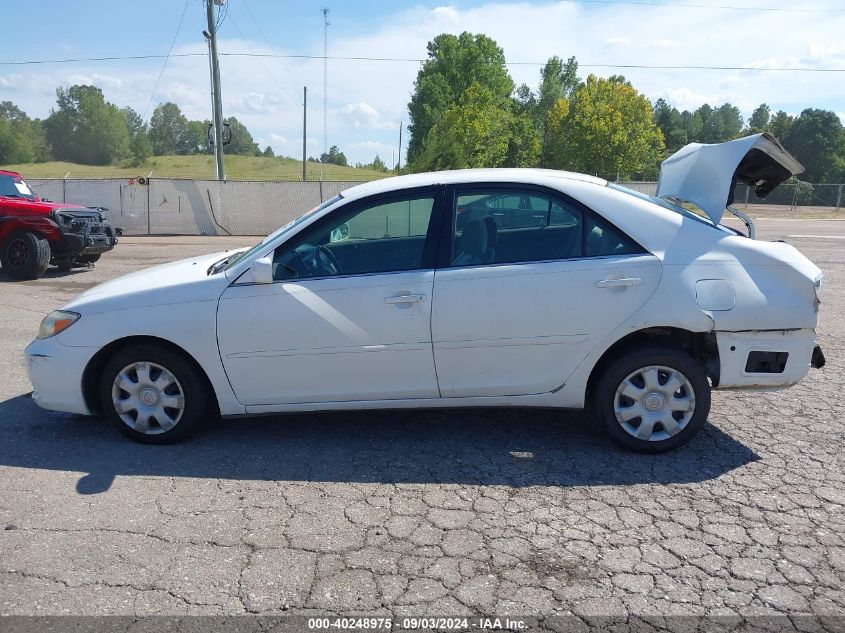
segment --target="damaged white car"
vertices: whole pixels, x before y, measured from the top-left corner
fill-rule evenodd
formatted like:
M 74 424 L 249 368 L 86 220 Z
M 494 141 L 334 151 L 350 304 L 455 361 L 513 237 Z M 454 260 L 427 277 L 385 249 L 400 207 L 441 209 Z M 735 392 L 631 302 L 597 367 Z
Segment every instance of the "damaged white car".
M 655 452 L 673 449 L 689 441 L 707 419 L 711 389 L 754 389 L 788 387 L 825 362 L 815 338 L 822 272 L 788 243 L 758 241 L 720 224 L 736 182 L 749 183 L 761 197 L 802 168 L 772 137 L 757 135 L 718 145 L 689 145 L 665 161 L 656 198 L 590 176 L 545 170 L 472 170 L 403 176 L 352 187 L 244 251 L 188 259 L 129 275 L 90 289 L 44 319 L 37 339 L 25 350 L 36 403 L 45 408 L 82 414 L 102 414 L 131 439 L 155 443 L 175 441 L 202 427 L 210 415 L 233 416 L 338 409 L 446 407 L 585 407 L 615 441 L 633 450 Z M 681 201 L 696 204 L 705 214 L 689 212 Z

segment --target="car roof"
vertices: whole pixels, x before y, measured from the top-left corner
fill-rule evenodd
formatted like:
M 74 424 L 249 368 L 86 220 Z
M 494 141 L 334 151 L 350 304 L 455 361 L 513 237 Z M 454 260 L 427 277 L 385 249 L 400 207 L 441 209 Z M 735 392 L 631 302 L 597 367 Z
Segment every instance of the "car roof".
M 556 170 L 529 168 L 485 168 L 430 172 L 393 177 L 368 182 L 341 191 L 342 198 L 353 199 L 404 189 L 443 184 L 456 184 L 480 182 L 487 183 L 519 183 L 557 185 L 563 180 L 586 182 L 601 186 L 608 184 L 606 180 L 584 174 Z
M 19 176 L 21 175 L 17 172 L 16 172 L 5 170 L 0 169 L 0 175 Z

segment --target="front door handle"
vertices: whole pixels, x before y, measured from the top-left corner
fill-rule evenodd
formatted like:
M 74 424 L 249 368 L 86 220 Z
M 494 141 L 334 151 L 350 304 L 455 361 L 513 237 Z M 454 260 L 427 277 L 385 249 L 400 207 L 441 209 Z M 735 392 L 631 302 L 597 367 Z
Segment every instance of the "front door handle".
M 409 304 L 420 303 L 426 299 L 426 295 L 422 294 L 405 294 L 401 295 L 397 295 L 385 298 L 385 304 Z
M 630 287 L 639 285 L 642 283 L 642 279 L 637 277 L 627 277 L 623 276 L 609 275 L 603 280 L 596 282 L 595 286 L 599 288 L 620 287 Z

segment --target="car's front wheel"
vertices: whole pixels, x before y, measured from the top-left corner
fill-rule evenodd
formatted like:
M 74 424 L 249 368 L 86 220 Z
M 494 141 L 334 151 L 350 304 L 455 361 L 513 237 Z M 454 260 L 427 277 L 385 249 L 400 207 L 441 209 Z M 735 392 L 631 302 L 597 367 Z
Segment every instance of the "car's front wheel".
M 711 387 L 704 367 L 688 354 L 680 350 L 663 347 L 642 347 L 624 353 L 607 367 L 598 381 L 594 394 L 594 406 L 610 438 L 624 447 L 638 452 L 657 453 L 673 450 L 687 443 L 701 428 L 709 414 Z
M 181 354 L 163 346 L 151 345 L 131 345 L 116 352 L 103 367 L 99 390 L 102 410 L 120 432 L 137 441 L 156 444 L 165 444 L 181 440 L 197 430 L 207 416 L 209 391 L 194 365 Z
M 35 233 L 23 231 L 11 233 L 0 248 L 0 263 L 4 272 L 15 279 L 24 280 L 36 279 L 43 275 L 47 268 L 51 257 L 51 250 L 48 240 Z

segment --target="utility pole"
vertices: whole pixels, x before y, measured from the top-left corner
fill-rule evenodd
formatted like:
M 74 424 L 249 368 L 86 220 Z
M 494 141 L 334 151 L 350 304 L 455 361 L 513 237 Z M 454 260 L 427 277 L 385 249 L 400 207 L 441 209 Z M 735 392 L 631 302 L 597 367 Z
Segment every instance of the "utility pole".
M 323 7 L 322 12 L 324 19 L 324 52 L 323 59 L 324 63 L 323 100 L 324 153 L 328 153 L 329 149 L 328 144 L 327 119 L 327 80 L 328 58 L 328 29 L 329 23 L 328 19 L 329 9 Z
M 225 0 L 205 0 L 207 16 L 208 31 L 204 33 L 208 42 L 211 72 L 213 116 L 213 130 L 214 134 L 213 147 L 215 155 L 216 175 L 216 180 L 225 180 L 225 174 L 223 160 L 223 140 L 222 135 L 223 127 L 220 76 L 216 36 L 216 28 L 213 8 L 215 4 L 222 5 Z
M 398 175 L 401 167 L 401 162 L 402 140 L 402 133 L 403 121 L 400 121 L 399 138 L 398 160 L 396 163 L 396 169 Z
M 306 181 L 306 141 L 307 119 L 307 86 L 303 86 L 303 126 L 302 149 L 302 180 Z

